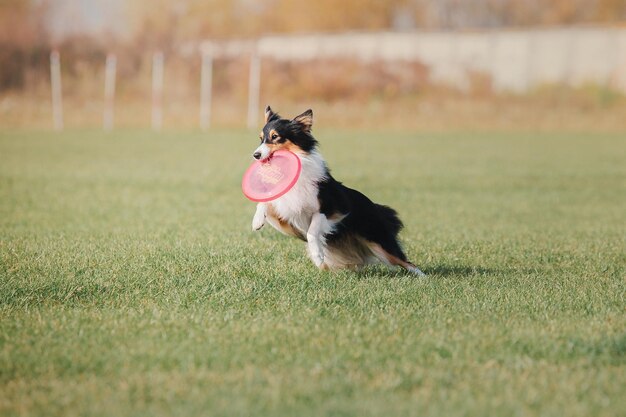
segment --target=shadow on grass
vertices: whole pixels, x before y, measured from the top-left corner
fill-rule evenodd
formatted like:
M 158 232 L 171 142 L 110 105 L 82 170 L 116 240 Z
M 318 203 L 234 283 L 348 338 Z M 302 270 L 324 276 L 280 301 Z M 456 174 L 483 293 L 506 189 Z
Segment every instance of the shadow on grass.
M 428 275 L 433 275 L 445 277 L 454 277 L 477 276 L 475 275 L 484 276 L 490 276 L 513 272 L 513 269 L 503 269 L 487 268 L 479 266 L 449 265 L 440 265 L 432 268 L 428 268 L 423 271 Z
M 506 274 L 518 273 L 521 271 L 510 268 L 489 268 L 478 266 L 452 265 L 441 265 L 432 267 L 420 268 L 426 275 L 425 279 L 430 277 L 447 278 L 464 278 L 474 276 L 500 276 Z M 362 269 L 352 272 L 362 279 L 373 278 L 405 278 L 409 277 L 420 278 L 425 278 L 416 275 L 401 268 L 392 268 L 380 265 L 368 266 Z

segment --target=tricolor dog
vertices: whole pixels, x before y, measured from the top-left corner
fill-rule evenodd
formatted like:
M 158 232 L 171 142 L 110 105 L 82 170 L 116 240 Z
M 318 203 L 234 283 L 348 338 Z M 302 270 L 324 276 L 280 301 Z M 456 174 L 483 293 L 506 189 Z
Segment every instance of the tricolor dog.
M 334 179 L 317 147 L 318 143 L 311 133 L 313 118 L 312 110 L 308 110 L 292 119 L 283 119 L 268 106 L 265 112 L 265 125 L 260 135 L 260 144 L 253 154 L 254 158 L 261 161 L 268 160 L 276 150 L 285 149 L 294 153 L 301 159 L 302 169 L 297 182 L 287 193 L 270 202 L 258 203 L 252 223 L 253 230 L 260 230 L 266 222 L 282 233 L 293 236 L 307 242 L 308 255 L 319 269 L 359 268 L 364 265 L 380 262 L 390 265 L 399 266 L 417 275 L 424 275 L 414 264 L 408 261 L 398 241 L 398 234 L 403 225 L 394 209 L 375 203 L 361 193 L 345 186 Z

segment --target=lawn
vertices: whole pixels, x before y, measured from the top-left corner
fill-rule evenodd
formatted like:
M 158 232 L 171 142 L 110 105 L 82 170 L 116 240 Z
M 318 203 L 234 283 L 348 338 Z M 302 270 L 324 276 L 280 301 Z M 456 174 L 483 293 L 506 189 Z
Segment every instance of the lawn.
M 357 272 L 319 272 L 305 256 L 304 244 L 267 228 L 255 233 L 249 228 L 255 206 L 241 195 L 240 179 L 257 144 L 256 132 L 216 131 L 209 134 L 131 131 L 108 133 L 87 130 L 62 133 L 11 131 L 0 132 L 0 415 L 79 416 L 259 416 L 609 416 L 626 415 L 626 141 L 623 136 L 606 134 L 499 134 L 321 131 L 317 136 L 335 177 L 398 210 L 406 225 L 401 237 L 410 259 L 428 274 L 424 279 L 379 267 Z

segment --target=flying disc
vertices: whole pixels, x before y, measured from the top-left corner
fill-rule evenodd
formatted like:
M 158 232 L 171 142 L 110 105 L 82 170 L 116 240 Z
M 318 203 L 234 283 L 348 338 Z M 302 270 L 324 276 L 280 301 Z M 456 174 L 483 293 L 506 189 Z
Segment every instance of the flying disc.
M 298 156 L 290 151 L 282 150 L 278 150 L 266 161 L 256 161 L 248 168 L 244 174 L 242 182 L 242 189 L 245 196 L 252 201 L 261 202 L 265 202 L 277 199 L 289 191 L 296 183 L 299 177 L 301 170 L 301 162 Z

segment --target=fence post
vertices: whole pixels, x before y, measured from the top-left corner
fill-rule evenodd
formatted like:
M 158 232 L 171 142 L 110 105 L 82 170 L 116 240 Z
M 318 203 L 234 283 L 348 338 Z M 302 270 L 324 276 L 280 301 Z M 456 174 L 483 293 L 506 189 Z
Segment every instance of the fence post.
M 534 88 L 535 79 L 534 81 L 534 64 L 533 53 L 535 52 L 536 48 L 535 33 L 531 31 L 526 34 L 527 40 L 526 38 L 527 45 L 526 56 L 525 75 L 524 84 L 525 92 L 528 93 Z
M 54 129 L 59 131 L 63 129 L 63 118 L 62 95 L 61 77 L 60 68 L 60 55 L 58 51 L 55 50 L 50 53 L 51 86 L 52 99 L 53 121 Z
M 163 81 L 163 71 L 164 57 L 162 52 L 157 52 L 153 55 L 152 78 L 152 129 L 156 131 L 160 131 L 162 127 L 163 110 L 162 109 Z
M 615 74 L 619 68 L 621 48 L 620 49 L 619 34 L 618 29 L 612 28 L 607 30 L 607 42 L 609 46 L 608 49 L 613 52 L 611 56 L 610 62 L 607 63 L 607 70 L 605 76 L 605 88 L 610 89 L 618 87 L 615 83 Z
M 248 108 L 248 114 L 247 125 L 249 129 L 254 129 L 257 124 L 257 120 L 260 96 L 260 80 L 261 64 L 260 57 L 257 50 L 255 49 L 251 56 L 250 61 L 249 87 Z
M 212 52 L 204 50 L 202 52 L 201 78 L 200 95 L 200 126 L 202 131 L 206 131 L 210 126 L 212 92 L 212 71 L 213 61 Z
M 104 94 L 105 98 L 103 120 L 103 128 L 108 131 L 113 129 L 114 123 L 114 100 L 115 94 L 116 72 L 116 56 L 113 54 L 108 54 L 106 58 L 105 71 L 105 85 Z
M 567 31 L 567 45 L 565 51 L 562 79 L 562 84 L 568 87 L 574 86 L 577 67 L 575 64 L 575 55 L 577 51 L 578 41 L 578 36 L 577 28 L 569 28 Z
M 500 89 L 500 81 L 498 77 L 499 73 L 499 68 L 497 60 L 498 54 L 498 34 L 496 29 L 492 29 L 488 32 L 489 42 L 489 50 L 488 54 L 490 65 L 489 71 L 491 78 L 491 90 L 494 92 L 498 92 Z
M 613 76 L 614 87 L 619 91 L 626 94 L 626 71 L 620 70 L 626 67 L 626 31 L 622 32 L 620 37 L 620 30 L 615 30 L 616 52 L 615 66 Z

